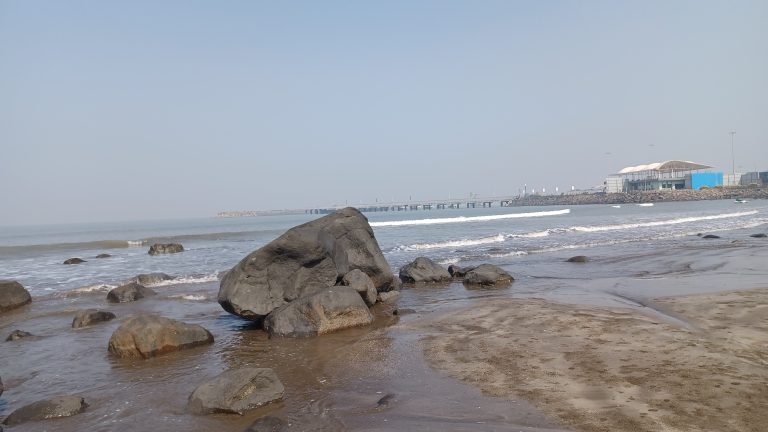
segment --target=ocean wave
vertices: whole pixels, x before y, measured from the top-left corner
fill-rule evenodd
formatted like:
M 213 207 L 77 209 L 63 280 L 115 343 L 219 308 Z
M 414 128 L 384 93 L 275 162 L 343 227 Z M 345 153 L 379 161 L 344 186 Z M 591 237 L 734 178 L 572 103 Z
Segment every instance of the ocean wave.
M 480 222 L 509 219 L 553 216 L 562 215 L 570 213 L 570 209 L 565 209 L 561 210 L 521 213 L 466 217 L 462 216 L 449 218 L 439 218 L 393 221 L 373 222 L 369 224 L 373 227 L 391 227 L 406 226 L 425 225 L 444 224 L 457 223 Z
M 689 217 L 672 219 L 655 221 L 624 224 L 589 226 L 575 226 L 568 229 L 579 232 L 597 232 L 632 229 L 650 227 L 680 224 L 703 221 L 743 217 L 758 214 L 757 209 L 752 211 L 729 213 L 714 215 L 694 217 Z
M 182 295 L 177 295 L 169 296 L 169 298 L 180 299 L 192 301 L 203 301 L 208 300 L 208 296 L 201 294 L 180 294 Z
M 424 250 L 442 248 L 460 247 L 473 246 L 503 242 L 506 240 L 506 236 L 502 234 L 474 239 L 451 240 L 443 242 L 427 243 L 420 243 L 409 245 L 402 245 L 395 248 L 398 251 L 409 251 Z
M 219 280 L 218 272 L 208 274 L 182 276 L 167 280 L 160 281 L 152 284 L 148 284 L 147 286 L 152 287 L 157 287 L 173 285 L 186 284 L 205 283 L 214 282 Z

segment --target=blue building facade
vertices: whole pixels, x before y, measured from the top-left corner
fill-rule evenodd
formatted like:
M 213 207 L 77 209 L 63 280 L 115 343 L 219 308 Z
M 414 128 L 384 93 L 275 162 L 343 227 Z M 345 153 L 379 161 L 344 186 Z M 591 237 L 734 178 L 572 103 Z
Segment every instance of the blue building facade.
M 710 188 L 723 185 L 723 172 L 699 172 L 697 173 L 691 173 L 689 183 L 690 181 L 690 186 L 686 185 L 688 189 L 698 190 L 704 187 Z

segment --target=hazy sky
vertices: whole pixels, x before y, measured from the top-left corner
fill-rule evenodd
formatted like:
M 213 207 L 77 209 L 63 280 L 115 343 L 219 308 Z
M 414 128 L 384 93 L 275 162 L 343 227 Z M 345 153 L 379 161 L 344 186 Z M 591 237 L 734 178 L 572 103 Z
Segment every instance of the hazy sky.
M 0 0 L 0 224 L 15 224 L 146 219 L 212 215 L 221 210 L 291 208 L 397 199 L 516 193 L 520 187 L 587 187 L 602 183 L 605 176 L 625 166 L 669 159 L 693 160 L 731 171 L 730 128 L 736 129 L 736 170 L 768 170 L 768 1 L 752 1 L 380 1 L 16 1 Z

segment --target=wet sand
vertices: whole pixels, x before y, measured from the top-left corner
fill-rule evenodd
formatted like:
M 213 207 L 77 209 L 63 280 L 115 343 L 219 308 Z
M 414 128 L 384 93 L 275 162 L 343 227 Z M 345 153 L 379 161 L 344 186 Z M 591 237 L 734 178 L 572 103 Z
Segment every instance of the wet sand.
M 477 387 L 489 395 L 515 399 L 524 398 L 573 429 L 587 431 L 679 431 L 702 430 L 733 431 L 764 431 L 768 411 L 768 288 L 763 289 L 651 299 L 646 308 L 634 309 L 566 305 L 538 300 L 496 299 L 413 324 L 426 332 L 426 355 L 431 365 L 450 376 Z

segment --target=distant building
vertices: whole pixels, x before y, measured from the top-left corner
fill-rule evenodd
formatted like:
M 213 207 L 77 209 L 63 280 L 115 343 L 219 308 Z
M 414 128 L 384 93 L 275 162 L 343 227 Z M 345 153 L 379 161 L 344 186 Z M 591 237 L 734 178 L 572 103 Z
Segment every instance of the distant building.
M 741 175 L 740 180 L 740 185 L 745 186 L 752 186 L 752 185 L 761 187 L 764 186 L 768 186 L 768 171 L 764 171 L 760 172 L 749 172 Z
M 612 193 L 638 191 L 689 189 L 699 189 L 703 187 L 713 187 L 723 185 L 723 172 L 705 172 L 713 167 L 688 161 L 671 160 L 643 165 L 626 167 L 617 173 L 606 178 L 605 185 L 606 192 Z

